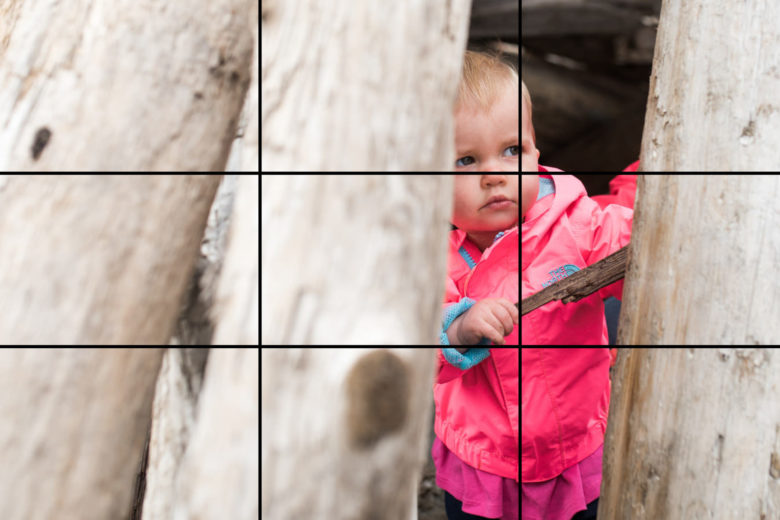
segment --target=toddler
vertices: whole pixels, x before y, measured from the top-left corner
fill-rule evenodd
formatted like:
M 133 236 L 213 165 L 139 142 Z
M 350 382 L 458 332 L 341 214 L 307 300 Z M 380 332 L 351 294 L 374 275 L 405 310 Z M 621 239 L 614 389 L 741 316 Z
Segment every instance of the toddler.
M 630 240 L 633 210 L 613 204 L 602 210 L 597 203 L 587 196 L 584 186 L 576 177 L 569 175 L 524 175 L 522 177 L 522 207 L 523 217 L 522 249 L 523 253 L 522 276 L 522 299 L 527 298 L 554 283 L 608 256 L 627 244 Z M 575 303 L 565 304 L 559 301 L 551 302 L 523 316 L 523 344 L 562 344 L 571 345 L 594 344 L 608 345 L 608 334 L 604 314 L 603 300 L 611 296 L 621 299 L 623 283 L 622 279 Z
M 461 174 L 455 176 L 454 208 L 452 222 L 457 227 L 450 234 L 448 274 L 443 327 L 439 338 L 442 345 L 506 344 L 518 345 L 519 312 L 515 305 L 518 300 L 518 175 Z
M 435 411 L 435 437 L 432 449 L 432 455 L 436 468 L 436 484 L 445 491 L 445 506 L 448 520 L 486 518 L 508 520 L 517 520 L 519 516 L 519 455 L 518 451 L 519 429 L 518 405 L 519 399 L 518 371 L 519 367 L 518 348 L 442 348 L 438 353 L 438 373 L 434 387 Z
M 494 56 L 466 50 L 454 116 L 455 120 L 456 158 L 455 171 L 481 171 L 518 172 L 519 141 L 518 136 L 518 76 L 514 69 Z
M 602 475 L 602 458 L 610 396 L 609 368 L 612 361 L 610 351 L 604 348 L 559 349 L 544 348 L 522 348 L 522 451 L 522 520 L 595 520 Z
M 522 171 L 545 172 L 553 172 L 562 171 L 555 168 L 543 166 L 538 164 L 538 159 L 540 155 L 540 151 L 536 148 L 535 139 L 535 133 L 532 121 L 532 105 L 529 92 L 524 82 L 522 82 Z

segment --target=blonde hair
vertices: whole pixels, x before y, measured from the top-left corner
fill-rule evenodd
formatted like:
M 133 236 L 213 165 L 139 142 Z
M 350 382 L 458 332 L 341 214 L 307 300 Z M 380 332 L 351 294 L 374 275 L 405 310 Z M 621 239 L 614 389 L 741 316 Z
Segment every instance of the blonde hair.
M 505 62 L 497 55 L 467 50 L 464 56 L 463 68 L 456 101 L 456 108 L 467 102 L 474 102 L 482 109 L 486 111 L 499 96 L 503 89 L 509 86 L 517 86 L 519 79 L 518 73 L 512 66 Z

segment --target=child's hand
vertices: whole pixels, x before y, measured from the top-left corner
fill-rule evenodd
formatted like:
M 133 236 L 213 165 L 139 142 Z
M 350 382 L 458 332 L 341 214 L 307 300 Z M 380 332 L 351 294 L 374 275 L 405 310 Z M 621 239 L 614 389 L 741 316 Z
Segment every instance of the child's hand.
M 504 337 L 512 332 L 514 324 L 519 323 L 519 311 L 514 304 L 503 298 L 482 300 L 476 303 L 467 311 L 453 322 L 451 328 L 455 327 L 454 334 L 448 334 L 451 344 L 465 345 L 463 344 L 475 345 L 479 343 L 484 336 L 497 345 L 505 345 Z

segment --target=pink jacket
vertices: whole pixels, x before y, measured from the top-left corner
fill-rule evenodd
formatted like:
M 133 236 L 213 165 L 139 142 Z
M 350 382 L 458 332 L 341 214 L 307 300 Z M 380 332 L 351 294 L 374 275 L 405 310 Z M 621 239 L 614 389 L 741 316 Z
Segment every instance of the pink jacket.
M 527 298 L 553 283 L 602 259 L 630 242 L 633 211 L 613 204 L 602 211 L 596 202 L 588 198 L 581 182 L 572 175 L 552 175 L 555 192 L 540 199 L 530 208 L 522 225 L 522 299 Z M 621 280 L 575 303 L 567 304 L 555 300 L 522 317 L 522 344 L 566 344 L 571 345 L 608 344 L 608 336 L 602 300 L 610 296 L 621 297 L 623 284 Z
M 597 195 L 592 197 L 599 205 L 603 209 L 610 204 L 618 204 L 633 209 L 637 190 L 637 175 L 618 175 L 610 181 L 610 195 Z
M 592 454 L 604 441 L 610 397 L 609 369 L 611 358 L 610 351 L 605 348 L 552 349 L 547 348 L 522 348 L 522 416 L 523 420 L 522 443 L 522 482 L 540 482 L 552 479 Z
M 438 349 L 438 376 L 434 385 L 435 411 L 435 433 L 448 449 L 469 465 L 480 470 L 519 481 L 519 383 L 519 348 L 495 347 L 484 361 L 465 371 L 449 364 Z
M 515 226 L 481 253 L 477 247 L 467 239 L 466 231 L 453 230 L 450 235 L 448 273 L 448 279 L 446 285 L 445 304 L 455 303 L 466 297 L 479 301 L 486 298 L 505 298 L 513 303 L 518 302 L 518 255 L 519 229 Z M 518 325 L 515 325 L 512 333 L 505 337 L 506 344 L 518 345 Z M 461 248 L 476 263 L 472 268 L 461 252 Z
M 541 172 L 561 172 L 562 170 L 553 167 L 538 165 L 538 171 Z

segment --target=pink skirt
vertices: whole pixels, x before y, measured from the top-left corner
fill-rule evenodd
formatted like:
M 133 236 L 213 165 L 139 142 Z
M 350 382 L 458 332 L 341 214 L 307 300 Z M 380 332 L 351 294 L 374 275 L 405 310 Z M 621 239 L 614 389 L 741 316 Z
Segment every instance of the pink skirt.
M 578 512 L 587 509 L 586 505 L 599 497 L 602 475 L 602 465 L 603 443 L 596 451 L 577 464 L 567 469 L 560 475 L 550 480 L 543 482 L 522 484 L 522 520 L 570 520 Z
M 432 455 L 436 468 L 436 482 L 438 486 L 448 492 L 464 504 L 462 508 L 463 512 L 492 519 L 511 520 L 519 520 L 519 486 L 515 480 L 506 478 L 471 467 L 460 459 L 453 453 L 436 437 L 432 447 Z

